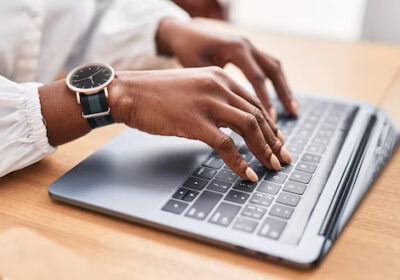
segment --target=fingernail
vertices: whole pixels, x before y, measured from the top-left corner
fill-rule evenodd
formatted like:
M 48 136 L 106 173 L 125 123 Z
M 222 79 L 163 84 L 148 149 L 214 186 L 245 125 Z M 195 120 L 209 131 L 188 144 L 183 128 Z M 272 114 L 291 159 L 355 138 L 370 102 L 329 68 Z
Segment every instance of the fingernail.
M 294 114 L 295 114 L 297 117 L 299 108 L 298 104 L 295 100 L 292 100 L 291 103 L 292 109 Z
M 290 163 L 292 161 L 291 157 L 289 153 L 286 149 L 287 148 L 282 147 L 280 153 L 280 155 L 284 163 Z
M 277 136 L 281 143 L 284 143 L 285 141 L 284 135 L 283 135 L 282 131 L 278 130 L 277 132 Z
M 270 162 L 274 170 L 279 170 L 281 169 L 281 165 L 277 157 L 273 154 L 272 153 L 270 160 Z
M 245 172 L 248 179 L 253 182 L 258 182 L 259 179 L 257 175 L 252 168 L 248 167 L 247 166 L 246 172 Z
M 274 122 L 277 120 L 277 113 L 275 108 L 273 107 L 272 106 L 269 110 L 270 115 Z

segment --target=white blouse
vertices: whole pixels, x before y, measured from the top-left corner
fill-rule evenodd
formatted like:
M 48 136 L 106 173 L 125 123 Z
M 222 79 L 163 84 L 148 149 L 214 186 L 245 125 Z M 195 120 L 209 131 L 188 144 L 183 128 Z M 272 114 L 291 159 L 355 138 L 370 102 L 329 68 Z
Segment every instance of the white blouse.
M 187 14 L 167 0 L 82 0 L 78 1 L 64 0 L 0 0 L 0 177 L 12 171 L 20 169 L 37 161 L 56 150 L 49 145 L 43 120 L 38 92 L 38 88 L 41 84 L 53 81 L 61 69 L 69 70 L 78 64 L 92 61 L 107 62 L 117 69 L 144 69 L 165 67 L 173 63 L 172 59 L 158 56 L 156 50 L 155 35 L 160 19 L 166 17 L 188 18 Z

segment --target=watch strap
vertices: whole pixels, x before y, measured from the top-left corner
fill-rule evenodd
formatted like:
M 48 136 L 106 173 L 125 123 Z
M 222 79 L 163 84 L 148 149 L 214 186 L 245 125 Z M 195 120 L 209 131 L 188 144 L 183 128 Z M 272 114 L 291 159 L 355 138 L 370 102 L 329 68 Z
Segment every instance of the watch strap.
M 82 108 L 83 115 L 87 120 L 89 124 L 92 129 L 114 123 L 114 120 L 111 114 L 110 109 L 108 105 L 107 98 L 104 90 L 94 94 L 87 95 L 79 92 L 80 101 Z

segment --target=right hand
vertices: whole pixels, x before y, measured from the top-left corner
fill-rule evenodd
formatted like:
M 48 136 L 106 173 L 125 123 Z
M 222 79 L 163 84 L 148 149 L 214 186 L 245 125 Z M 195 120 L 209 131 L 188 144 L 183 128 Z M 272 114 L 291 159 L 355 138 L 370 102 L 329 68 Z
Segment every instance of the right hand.
M 289 154 L 283 146 L 283 136 L 270 117 L 265 111 L 257 98 L 229 77 L 221 68 L 215 67 L 129 72 L 118 72 L 116 78 L 109 86 L 109 103 L 113 117 L 118 122 L 122 122 L 131 127 L 153 134 L 176 136 L 203 141 L 214 149 L 232 170 L 244 179 L 254 181 L 258 180 L 257 176 L 237 150 L 232 139 L 218 128 L 223 127 L 229 127 L 243 137 L 250 150 L 263 165 L 270 169 L 279 170 L 282 163 L 290 163 L 291 159 Z

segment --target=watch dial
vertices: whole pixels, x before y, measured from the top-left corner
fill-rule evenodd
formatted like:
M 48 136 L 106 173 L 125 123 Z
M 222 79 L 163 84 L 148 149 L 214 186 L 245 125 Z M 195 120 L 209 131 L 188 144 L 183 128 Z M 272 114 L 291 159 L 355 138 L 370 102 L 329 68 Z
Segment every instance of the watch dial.
M 90 65 L 81 68 L 77 70 L 72 74 L 69 82 L 73 86 L 80 89 L 89 89 L 98 87 L 107 83 L 111 79 L 112 71 L 108 67 L 101 65 Z

